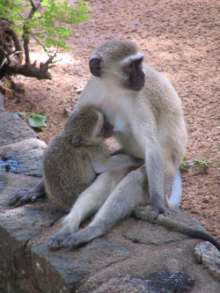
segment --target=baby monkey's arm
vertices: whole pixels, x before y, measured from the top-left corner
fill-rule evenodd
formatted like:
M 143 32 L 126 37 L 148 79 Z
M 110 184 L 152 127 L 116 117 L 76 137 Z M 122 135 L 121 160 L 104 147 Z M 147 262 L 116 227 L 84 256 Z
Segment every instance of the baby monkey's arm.
M 100 157 L 96 160 L 93 159 L 92 163 L 93 165 L 93 167 L 96 173 L 101 173 L 105 172 L 114 171 L 125 169 L 127 168 L 133 170 L 131 169 L 135 169 L 142 165 L 143 165 L 144 161 L 139 159 L 136 159 L 128 155 L 124 154 L 117 154 L 109 157 L 101 158 Z

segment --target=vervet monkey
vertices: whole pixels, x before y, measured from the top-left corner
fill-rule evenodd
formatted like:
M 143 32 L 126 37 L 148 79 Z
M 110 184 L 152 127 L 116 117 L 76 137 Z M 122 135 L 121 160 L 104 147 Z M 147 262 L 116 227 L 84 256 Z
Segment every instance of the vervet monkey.
M 115 155 L 111 156 L 107 148 L 104 144 L 102 135 L 104 130 L 104 119 L 102 114 L 93 107 L 86 107 L 82 109 L 74 111 L 68 120 L 63 130 L 52 141 L 45 152 L 43 163 L 43 178 L 42 182 L 30 190 L 22 190 L 16 193 L 9 203 L 12 206 L 18 206 L 26 203 L 35 201 L 46 193 L 51 201 L 57 206 L 63 209 L 69 210 L 79 194 L 89 186 L 95 179 L 98 174 L 109 172 L 105 177 L 111 176 L 115 177 L 114 171 L 117 175 L 116 181 L 120 180 L 121 176 L 126 174 L 127 170 L 132 166 L 137 166 L 137 162 L 124 154 Z
M 170 206 L 173 203 L 165 199 L 172 193 L 172 199 L 181 197 L 181 178 L 178 173 L 178 169 L 186 147 L 187 136 L 182 107 L 182 103 L 174 88 L 166 77 L 152 67 L 143 63 L 144 56 L 133 42 L 127 41 L 108 41 L 94 52 L 90 59 L 89 64 L 92 75 L 81 95 L 77 106 L 93 105 L 102 111 L 109 122 L 114 128 L 114 134 L 125 152 L 135 157 L 140 158 L 145 160 L 146 171 L 149 188 L 150 203 L 156 214 L 163 213 L 166 211 L 166 205 Z

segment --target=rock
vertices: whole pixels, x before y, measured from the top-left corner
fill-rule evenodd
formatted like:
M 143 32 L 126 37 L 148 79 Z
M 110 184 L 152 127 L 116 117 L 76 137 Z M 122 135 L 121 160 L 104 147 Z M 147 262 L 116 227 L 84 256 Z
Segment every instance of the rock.
M 25 121 L 18 117 L 19 116 L 15 113 L 4 112 L 0 112 L 0 146 L 6 145 L 20 141 L 24 139 L 31 138 L 36 138 L 36 133 L 29 127 Z
M 30 264 L 31 262 L 28 246 L 29 241 L 34 238 L 39 236 L 45 228 L 51 226 L 54 221 L 57 217 L 56 215 L 47 212 L 46 203 L 33 206 L 26 206 L 13 209 L 9 209 L 7 205 L 11 194 L 20 188 L 21 186 L 25 188 L 30 188 L 39 182 L 38 178 L 1 172 L 0 177 L 0 233 L 1 237 L 0 252 L 1 257 L 0 270 L 0 293 L 28 292 L 35 293 L 39 292 L 28 279 L 24 282 L 24 278 L 27 276 L 26 269 L 31 276 Z
M 16 143 L 11 144 L 0 147 L 0 161 L 2 159 L 2 164 L 8 172 L 36 176 L 42 176 L 42 161 L 44 152 L 47 147 L 46 143 L 41 140 L 34 138 L 29 138 Z M 1 161 L 0 162 L 1 167 Z
M 220 280 L 220 251 L 215 248 L 211 243 L 207 242 L 202 242 L 198 244 L 197 244 L 194 250 L 194 253 L 198 263 L 202 264 L 207 268 L 211 275 L 213 275 L 219 282 Z
M 0 92 L 0 112 L 5 111 L 4 104 L 4 97 Z
M 97 290 L 91 292 L 99 293 L 110 292 L 114 292 L 139 293 L 143 292 L 144 293 L 174 293 L 189 292 L 194 285 L 194 281 L 187 274 L 180 272 L 155 272 L 150 274 L 145 278 L 140 278 L 129 276 L 122 278 L 112 278 Z M 111 291 L 108 290 L 112 287 Z
M 168 237 L 169 241 L 165 241 L 168 234 L 166 228 L 130 218 L 118 225 L 105 236 L 95 240 L 85 246 L 72 251 L 62 250 L 54 252 L 48 251 L 47 243 L 48 239 L 60 226 L 60 221 L 58 221 L 62 214 L 54 210 L 46 200 L 10 210 L 7 205 L 12 193 L 19 189 L 33 187 L 41 179 L 34 177 L 3 172 L 0 175 L 0 261 L 0 293 L 71 293 L 75 292 L 82 293 L 114 293 L 118 292 L 159 293 L 185 292 L 198 293 L 220 293 L 220 285 L 200 264 L 196 263 L 192 252 L 196 241 L 170 231 Z M 129 239 L 128 235 L 135 235 L 136 239 L 139 233 L 139 242 Z

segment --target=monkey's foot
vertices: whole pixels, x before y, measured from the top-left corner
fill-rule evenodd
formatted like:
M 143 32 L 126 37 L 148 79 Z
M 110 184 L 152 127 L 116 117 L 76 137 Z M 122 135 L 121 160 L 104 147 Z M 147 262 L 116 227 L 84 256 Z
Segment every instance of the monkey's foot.
M 8 203 L 10 207 L 18 207 L 28 203 L 32 203 L 36 201 L 38 199 L 43 197 L 45 195 L 43 194 L 35 191 L 27 190 L 29 189 L 24 189 L 12 194 L 11 198 Z
M 62 246 L 64 248 L 68 248 L 70 249 L 78 247 L 83 245 L 104 234 L 104 230 L 103 227 L 99 226 L 94 226 L 90 227 L 87 227 L 83 229 L 78 231 L 79 232 L 74 233 L 68 237 L 63 241 Z
M 63 243 L 64 243 L 64 241 L 73 235 L 74 232 L 75 234 L 78 229 L 78 227 L 74 228 L 75 227 L 71 227 L 71 231 L 68 227 L 67 229 L 65 226 L 62 228 L 56 233 L 51 237 L 50 237 L 48 241 L 48 245 L 49 249 L 53 251 L 58 250 L 65 247 Z
M 63 248 L 72 248 L 77 247 L 87 242 L 88 241 L 83 241 L 80 236 L 81 235 L 76 235 L 79 233 L 65 233 L 59 232 L 57 233 L 49 239 L 48 244 L 48 246 L 51 251 L 55 251 L 60 249 Z
M 60 249 L 64 247 L 63 244 L 63 243 L 67 237 L 68 238 L 71 234 L 68 232 L 59 232 L 57 233 L 48 240 L 48 246 L 50 250 L 55 251 Z

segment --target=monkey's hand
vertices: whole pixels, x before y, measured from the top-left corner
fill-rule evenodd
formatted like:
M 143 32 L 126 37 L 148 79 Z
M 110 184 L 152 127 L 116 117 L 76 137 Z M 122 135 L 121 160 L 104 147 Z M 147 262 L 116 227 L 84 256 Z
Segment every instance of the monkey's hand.
M 171 210 L 170 208 L 166 206 L 164 202 L 162 200 L 158 202 L 157 200 L 155 203 L 155 198 L 152 200 L 150 200 L 149 205 L 147 207 L 148 210 L 151 211 L 152 217 L 154 214 L 154 218 L 158 218 L 158 216 L 162 214 L 163 215 L 168 216 L 170 214 Z
M 157 218 L 159 215 L 160 214 L 166 214 L 167 212 L 167 210 L 164 204 L 162 203 L 158 203 L 157 201 L 156 205 L 154 201 L 152 202 L 150 202 L 150 206 L 149 207 L 152 211 L 153 215 L 154 213 Z
M 18 207 L 26 204 L 35 202 L 40 198 L 41 198 L 45 196 L 45 193 L 36 188 L 31 188 L 33 189 L 24 189 L 20 190 L 17 192 L 13 193 L 11 198 L 8 203 L 10 207 Z
M 174 215 L 178 212 L 175 210 L 170 210 L 166 209 L 166 216 L 161 214 L 156 213 L 154 209 L 153 209 L 151 205 L 146 205 L 148 206 L 140 206 L 135 209 L 134 214 L 136 218 L 145 220 L 149 222 L 154 224 L 159 222 L 162 216 L 162 219 L 168 215 Z

